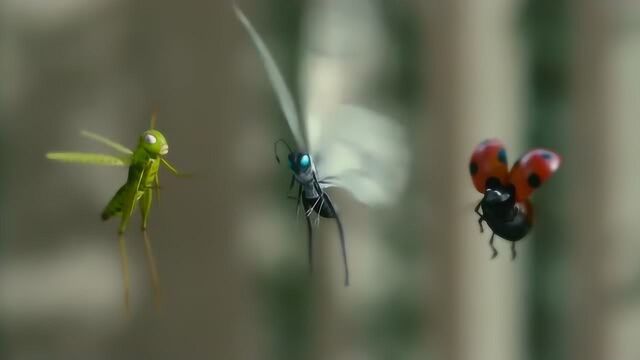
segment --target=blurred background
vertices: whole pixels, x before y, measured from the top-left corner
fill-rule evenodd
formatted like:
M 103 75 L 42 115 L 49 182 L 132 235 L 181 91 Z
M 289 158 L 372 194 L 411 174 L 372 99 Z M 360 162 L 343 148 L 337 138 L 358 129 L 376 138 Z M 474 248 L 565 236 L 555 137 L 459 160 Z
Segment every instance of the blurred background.
M 394 119 L 407 130 L 411 164 L 408 187 L 394 208 L 369 209 L 344 192 L 336 192 L 346 230 L 353 285 L 345 289 L 334 223 L 325 220 L 319 227 L 314 275 L 309 276 L 306 260 L 306 229 L 286 195 L 290 172 L 273 160 L 272 145 L 277 138 L 292 139 L 256 51 L 234 15 L 230 1 L 0 0 L 0 359 L 466 359 L 640 359 L 640 242 L 638 238 L 640 126 L 640 0 L 513 0 L 475 1 L 298 0 L 238 1 L 267 43 L 295 94 L 303 94 L 309 108 L 321 108 L 324 102 L 364 104 Z M 197 175 L 180 180 L 163 173 L 163 192 L 151 215 L 150 232 L 159 267 L 165 300 L 160 314 L 154 310 L 137 213 L 127 233 L 132 278 L 133 317 L 125 318 L 115 221 L 100 222 L 99 213 L 126 177 L 126 169 L 69 165 L 45 161 L 44 152 L 55 150 L 104 151 L 102 147 L 78 136 L 81 129 L 91 130 L 133 147 L 154 109 L 159 109 L 159 125 L 172 147 L 168 158 L 179 168 Z M 564 156 L 560 172 L 534 195 L 536 222 L 533 233 L 518 244 L 519 259 L 510 261 L 508 242 L 497 240 L 500 257 L 490 261 L 489 233 L 480 234 L 472 208 L 480 199 L 466 172 L 472 147 L 489 136 L 504 139 L 511 162 L 530 147 L 552 147 Z

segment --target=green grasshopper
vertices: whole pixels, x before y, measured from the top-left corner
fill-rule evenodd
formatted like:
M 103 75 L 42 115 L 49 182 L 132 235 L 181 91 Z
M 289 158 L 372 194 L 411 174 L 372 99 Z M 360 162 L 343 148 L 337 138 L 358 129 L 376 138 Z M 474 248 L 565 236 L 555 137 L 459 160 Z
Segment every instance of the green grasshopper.
M 156 306 L 160 306 L 160 289 L 158 273 L 147 230 L 148 218 L 152 202 L 154 189 L 159 198 L 159 190 L 160 186 L 158 173 L 161 164 L 176 176 L 184 176 L 163 157 L 168 153 L 169 147 L 164 135 L 155 128 L 157 116 L 152 114 L 150 129 L 141 134 L 137 148 L 133 151 L 124 146 L 99 135 L 83 130 L 82 135 L 109 147 L 124 155 L 117 156 L 95 153 L 65 152 L 52 152 L 45 154 L 48 159 L 64 162 L 110 166 L 129 166 L 127 182 L 119 189 L 104 209 L 101 216 L 104 221 L 119 214 L 121 218 L 118 234 L 123 273 L 126 314 L 130 314 L 129 290 L 130 284 L 127 253 L 124 234 L 137 202 L 141 202 L 142 228 L 145 246 L 145 250 L 153 287 Z

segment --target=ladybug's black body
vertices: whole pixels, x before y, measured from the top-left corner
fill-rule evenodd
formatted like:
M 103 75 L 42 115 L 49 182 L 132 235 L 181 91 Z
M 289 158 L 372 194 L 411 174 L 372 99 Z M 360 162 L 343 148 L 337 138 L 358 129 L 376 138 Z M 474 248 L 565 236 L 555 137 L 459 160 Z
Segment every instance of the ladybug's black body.
M 515 189 L 512 185 L 504 187 L 497 182 L 488 181 L 487 188 L 484 196 L 478 205 L 475 210 L 479 217 L 478 221 L 482 233 L 484 231 L 482 223 L 485 221 L 493 233 L 490 240 L 490 245 L 493 251 L 492 259 L 496 257 L 498 253 L 493 244 L 495 235 L 512 242 L 512 258 L 516 258 L 515 242 L 525 237 L 531 228 L 531 217 L 528 209 L 516 202 Z M 478 211 L 482 208 L 482 212 Z

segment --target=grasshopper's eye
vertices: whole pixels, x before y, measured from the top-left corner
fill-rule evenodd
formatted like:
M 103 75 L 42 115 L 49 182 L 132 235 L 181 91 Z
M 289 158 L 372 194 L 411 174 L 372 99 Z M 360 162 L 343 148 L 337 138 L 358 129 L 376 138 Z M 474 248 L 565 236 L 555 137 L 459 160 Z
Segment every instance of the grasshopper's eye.
M 146 134 L 145 136 L 144 134 L 144 141 L 148 144 L 155 144 L 157 141 L 156 137 L 150 134 Z
M 306 154 L 302 156 L 299 161 L 299 164 L 302 169 L 305 169 L 309 167 L 310 165 L 310 159 L 309 155 Z

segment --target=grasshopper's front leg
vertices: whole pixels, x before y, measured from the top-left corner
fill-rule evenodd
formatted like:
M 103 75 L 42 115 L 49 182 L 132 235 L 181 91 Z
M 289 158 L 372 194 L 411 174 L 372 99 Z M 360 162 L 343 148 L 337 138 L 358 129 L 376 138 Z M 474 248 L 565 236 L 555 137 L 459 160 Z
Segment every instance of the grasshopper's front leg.
M 142 229 L 145 245 L 145 252 L 150 272 L 156 307 L 159 310 L 161 303 L 161 294 L 159 278 L 155 258 L 153 254 L 149 236 L 147 230 L 148 218 L 152 203 L 153 195 L 153 189 L 150 188 L 145 190 L 141 198 L 141 202 L 140 206 L 142 217 Z
M 165 159 L 164 158 L 160 158 L 160 159 L 162 163 L 170 172 L 176 176 L 181 177 L 190 177 L 191 175 L 192 174 L 183 173 L 179 171 L 173 166 Z

